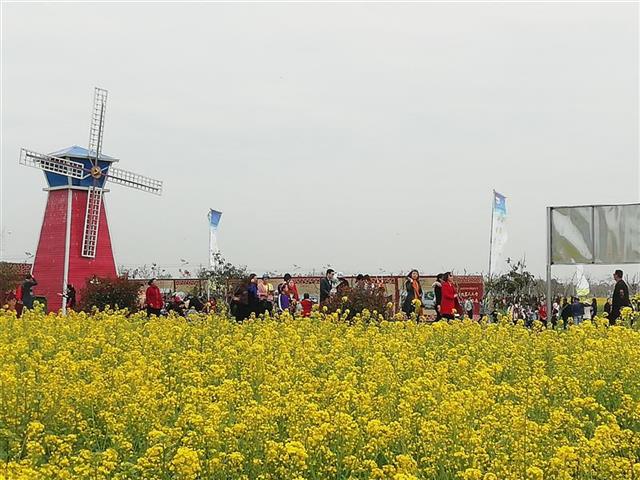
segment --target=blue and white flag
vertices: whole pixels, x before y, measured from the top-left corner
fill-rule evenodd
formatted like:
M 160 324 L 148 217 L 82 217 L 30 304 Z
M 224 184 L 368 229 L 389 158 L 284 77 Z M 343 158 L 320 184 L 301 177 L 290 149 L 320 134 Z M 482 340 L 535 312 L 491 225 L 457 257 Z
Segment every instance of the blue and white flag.
M 219 251 L 217 240 L 217 231 L 219 223 L 221 218 L 222 212 L 216 210 L 210 209 L 208 216 L 210 232 L 209 247 L 210 266 L 213 267 L 215 262 L 215 256 Z
M 507 241 L 507 237 L 506 222 L 507 218 L 506 197 L 494 190 L 493 210 L 492 215 L 492 225 L 490 253 L 490 275 L 496 272 L 500 264 L 504 247 Z

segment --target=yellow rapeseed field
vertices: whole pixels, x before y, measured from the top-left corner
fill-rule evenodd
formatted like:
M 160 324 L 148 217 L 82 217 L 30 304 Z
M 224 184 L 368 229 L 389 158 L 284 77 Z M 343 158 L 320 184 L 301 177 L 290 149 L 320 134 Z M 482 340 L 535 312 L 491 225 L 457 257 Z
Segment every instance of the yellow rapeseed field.
M 502 324 L 388 322 L 358 317 L 352 326 L 337 317 L 316 312 L 308 319 L 279 318 L 235 323 L 220 315 L 147 319 L 143 316 L 110 311 L 96 314 L 71 313 L 67 318 L 33 311 L 18 319 L 11 313 L 0 313 L 0 479 L 438 479 L 485 480 L 589 479 L 593 480 L 640 479 L 640 331 L 588 322 L 564 332 Z

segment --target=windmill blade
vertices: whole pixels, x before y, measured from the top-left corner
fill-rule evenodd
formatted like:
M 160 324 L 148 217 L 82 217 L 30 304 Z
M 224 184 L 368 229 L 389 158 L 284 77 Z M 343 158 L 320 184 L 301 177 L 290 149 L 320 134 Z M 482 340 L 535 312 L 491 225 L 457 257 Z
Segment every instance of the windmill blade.
M 162 181 L 154 179 L 128 171 L 113 167 L 110 167 L 107 174 L 105 176 L 108 181 L 118 184 L 141 190 L 158 195 L 162 195 Z
M 82 163 L 62 158 L 52 156 L 36 152 L 22 148 L 20 154 L 19 164 L 23 165 L 66 176 L 79 179 L 85 178 L 84 167 Z
M 88 147 L 90 156 L 92 156 L 94 165 L 97 165 L 97 162 L 102 152 L 102 141 L 104 126 L 104 122 L 106 111 L 106 106 L 108 91 L 95 86 L 93 107 L 91 115 L 91 121 L 89 141 Z
M 103 193 L 103 189 L 96 186 L 94 180 L 94 186 L 90 187 L 87 195 L 87 199 L 83 237 L 82 246 L 82 257 L 95 258 L 98 238 L 98 232 L 100 220 L 100 215 Z

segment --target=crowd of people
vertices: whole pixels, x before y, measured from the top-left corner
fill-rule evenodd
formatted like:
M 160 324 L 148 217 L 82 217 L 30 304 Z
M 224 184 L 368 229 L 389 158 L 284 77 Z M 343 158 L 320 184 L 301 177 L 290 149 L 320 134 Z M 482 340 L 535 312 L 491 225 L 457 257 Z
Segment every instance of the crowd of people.
M 229 299 L 231 313 L 239 322 L 248 318 L 253 314 L 258 315 L 268 312 L 281 312 L 288 311 L 292 313 L 298 312 L 304 317 L 310 316 L 314 302 L 309 293 L 305 293 L 301 299 L 297 286 L 292 276 L 288 273 L 284 275 L 282 280 L 275 289 L 267 274 L 259 277 L 253 272 L 248 278 L 237 285 Z M 320 303 L 324 303 L 329 296 L 339 293 L 349 283 L 343 278 L 338 278 L 333 269 L 328 269 L 325 276 L 320 283 L 319 297 Z
M 640 311 L 640 305 L 633 305 L 621 269 L 614 272 L 615 285 L 612 296 L 606 300 L 600 313 L 597 298 L 584 301 L 576 296 L 554 299 L 549 313 L 544 298 L 530 300 L 523 302 L 504 300 L 502 305 L 495 305 L 491 312 L 484 308 L 479 312 L 489 315 L 490 319 L 497 321 L 499 310 L 509 315 L 514 322 L 523 321 L 529 327 L 537 320 L 548 326 L 555 328 L 560 324 L 566 329 L 571 321 L 577 325 L 583 321 L 606 313 L 610 323 L 613 324 L 620 318 L 622 309 L 628 306 Z M 309 316 L 314 302 L 307 293 L 301 300 L 297 286 L 291 275 L 286 274 L 275 289 L 266 275 L 260 278 L 252 273 L 246 280 L 238 285 L 230 299 L 231 312 L 238 320 L 244 320 L 252 314 L 259 315 L 266 312 L 282 312 L 286 310 L 305 316 Z M 449 320 L 460 317 L 474 318 L 474 301 L 470 298 L 461 298 L 457 291 L 453 275 L 450 271 L 436 275 L 436 280 L 432 285 L 434 300 L 432 307 L 435 312 L 434 321 Z M 424 318 L 425 309 L 424 294 L 419 271 L 414 269 L 409 273 L 405 282 L 400 306 L 407 318 L 414 314 L 419 318 Z M 318 299 L 321 306 L 334 296 L 343 294 L 351 288 L 347 280 L 332 269 L 328 269 L 320 282 Z M 358 275 L 353 288 L 385 288 L 373 282 L 366 275 Z
M 606 315 L 611 326 L 620 319 L 623 308 L 629 307 L 636 311 L 640 311 L 640 302 L 633 302 L 630 297 L 629 288 L 623 277 L 625 273 L 621 270 L 616 270 L 613 275 L 615 284 L 612 296 L 606 299 L 601 312 L 596 297 L 583 302 L 578 296 L 556 297 L 552 302 L 550 315 L 547 311 L 546 298 L 539 299 L 535 298 L 522 301 L 509 302 L 503 298 L 497 307 L 503 307 L 506 313 L 510 315 L 514 322 L 522 320 L 529 326 L 538 319 L 546 326 L 551 325 L 554 329 L 561 323 L 566 330 L 571 320 L 575 326 L 594 317 Z
M 144 293 L 144 299 L 142 305 L 149 316 L 154 315 L 159 316 L 173 312 L 181 316 L 186 316 L 190 313 L 207 313 L 216 307 L 215 299 L 208 300 L 204 299 L 197 295 L 189 294 L 185 294 L 182 292 L 175 292 L 167 297 L 161 291 L 156 282 L 155 277 L 147 282 L 147 287 Z
M 469 298 L 465 299 L 461 304 L 454 281 L 454 278 L 451 272 L 437 274 L 435 281 L 432 286 L 434 293 L 434 308 L 436 313 L 435 322 L 444 319 L 453 319 L 458 315 L 466 315 L 473 319 L 473 304 Z M 405 285 L 405 295 L 402 304 L 402 311 L 409 317 L 415 312 L 418 318 L 422 316 L 424 309 L 424 295 L 420 281 L 420 275 L 418 271 L 414 269 L 408 275 Z
M 232 315 L 239 320 L 244 320 L 252 314 L 258 315 L 268 312 L 285 312 L 297 313 L 304 317 L 309 316 L 315 302 L 307 292 L 301 299 L 296 283 L 290 274 L 286 274 L 275 289 L 267 275 L 259 276 L 252 274 L 235 288 L 229 302 Z M 465 313 L 473 316 L 473 303 L 468 299 L 460 304 L 452 272 L 448 272 L 438 275 L 434 284 L 436 319 L 452 319 L 466 307 Z M 384 285 L 365 274 L 357 274 L 353 288 L 344 276 L 336 273 L 333 269 L 328 269 L 319 284 L 318 301 L 319 305 L 325 305 L 335 296 L 341 297 L 351 289 L 384 289 Z M 408 317 L 415 313 L 420 318 L 424 310 L 423 299 L 423 291 L 420 281 L 420 273 L 416 270 L 412 270 L 407 277 L 402 302 L 402 310 Z
M 18 317 L 21 316 L 24 309 L 33 309 L 34 303 L 36 296 L 34 295 L 33 288 L 38 285 L 37 281 L 31 274 L 27 274 L 22 282 L 12 291 L 8 292 L 6 299 L 7 308 L 16 312 Z M 67 309 L 73 309 L 76 305 L 76 290 L 72 284 L 67 284 L 65 292 L 62 296 Z
M 281 313 L 285 311 L 305 317 L 310 316 L 313 306 L 317 303 L 324 306 L 332 298 L 336 296 L 341 297 L 351 289 L 384 289 L 384 285 L 366 274 L 357 274 L 353 288 L 343 274 L 328 268 L 325 275 L 320 281 L 318 295 L 313 298 L 310 293 L 305 293 L 301 296 L 293 277 L 288 273 L 283 276 L 281 281 L 274 287 L 268 275 L 258 276 L 254 273 L 235 287 L 228 300 L 230 307 L 231 313 L 236 319 L 241 321 L 248 318 L 253 314 L 257 315 L 277 312 Z
M 6 297 L 7 308 L 16 311 L 18 318 L 24 309 L 33 309 L 34 303 L 36 297 L 33 292 L 33 288 L 38 285 L 37 281 L 31 274 L 27 274 L 22 282 L 14 290 L 9 292 Z M 64 294 L 62 294 L 63 300 L 67 309 L 72 309 L 76 307 L 76 290 L 72 284 L 67 284 Z
M 506 313 L 516 322 L 521 320 L 529 327 L 537 320 L 555 329 L 559 324 L 566 329 L 571 321 L 576 326 L 584 321 L 605 314 L 612 325 L 619 319 L 624 308 L 629 307 L 640 312 L 640 301 L 633 302 L 622 270 L 616 270 L 613 276 L 615 284 L 611 297 L 606 299 L 601 311 L 596 297 L 585 302 L 576 296 L 555 298 L 548 313 L 545 299 L 510 300 L 506 299 L 496 300 L 490 312 L 486 309 L 481 310 L 481 314 L 488 314 L 491 319 L 497 320 L 499 312 Z M 261 314 L 287 311 L 305 317 L 310 316 L 315 300 L 308 292 L 300 296 L 294 277 L 286 273 L 275 289 L 267 274 L 259 277 L 254 273 L 236 286 L 227 300 L 232 314 L 240 322 L 253 314 L 257 316 Z M 469 298 L 459 298 L 452 272 L 439 273 L 432 285 L 434 301 L 429 307 L 435 311 L 434 321 L 449 320 L 460 317 L 474 318 L 474 302 Z M 215 300 L 210 302 L 193 295 L 173 295 L 167 302 L 155 280 L 151 278 L 145 292 L 143 305 L 148 315 L 159 315 L 172 311 L 184 315 L 189 312 L 206 312 L 215 306 Z M 341 297 L 353 289 L 385 289 L 383 284 L 367 275 L 359 274 L 352 288 L 344 275 L 338 274 L 332 269 L 328 269 L 320 282 L 318 295 L 319 305 L 325 305 L 335 296 Z M 407 318 L 415 314 L 419 318 L 425 318 L 425 297 L 418 270 L 413 269 L 406 277 L 400 305 Z M 7 308 L 14 310 L 20 315 L 23 309 L 32 309 L 34 302 L 33 289 L 39 282 L 29 273 L 20 285 L 8 295 Z M 76 302 L 76 290 L 70 283 L 63 296 L 68 309 L 74 309 Z

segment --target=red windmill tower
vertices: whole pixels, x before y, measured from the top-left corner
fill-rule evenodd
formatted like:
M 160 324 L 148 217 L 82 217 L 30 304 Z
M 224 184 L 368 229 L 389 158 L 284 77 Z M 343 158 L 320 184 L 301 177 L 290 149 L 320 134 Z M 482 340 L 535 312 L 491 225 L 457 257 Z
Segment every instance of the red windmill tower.
M 43 170 L 48 184 L 48 198 L 32 271 L 33 275 L 38 281 L 37 294 L 45 296 L 50 310 L 66 309 L 62 300 L 67 284 L 73 284 L 79 291 L 91 277 L 117 277 L 117 272 L 103 198 L 106 181 L 161 195 L 163 182 L 111 166 L 118 159 L 102 154 L 102 141 L 108 91 L 99 88 L 95 88 L 88 149 L 74 146 L 47 155 L 21 148 L 19 164 Z

